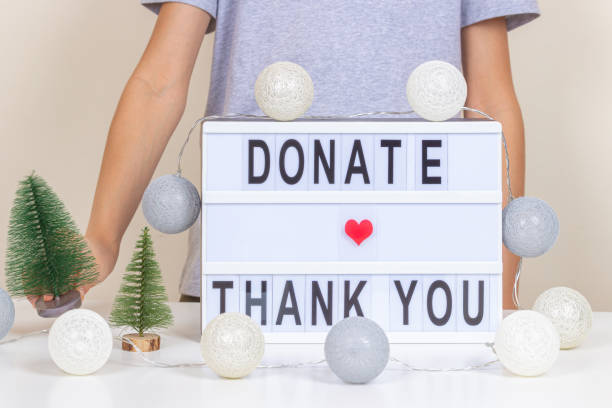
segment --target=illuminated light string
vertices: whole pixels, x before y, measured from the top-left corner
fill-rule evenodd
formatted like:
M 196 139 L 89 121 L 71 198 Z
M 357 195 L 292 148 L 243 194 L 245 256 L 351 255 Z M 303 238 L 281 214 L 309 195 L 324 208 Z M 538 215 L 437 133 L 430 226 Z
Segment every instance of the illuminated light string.
M 422 372 L 453 372 L 478 370 L 487 368 L 499 362 L 497 358 L 481 364 L 462 367 L 442 368 L 425 368 L 413 366 L 398 358 L 391 356 L 389 359 L 390 362 L 397 363 L 405 369 L 409 371 Z M 180 368 L 203 367 L 207 366 L 206 362 L 194 363 L 177 363 L 173 364 L 169 363 L 151 360 L 146 355 L 131 339 L 120 336 L 115 337 L 115 340 L 124 341 L 134 348 L 143 361 L 155 367 L 164 368 Z M 290 368 L 292 369 L 316 367 L 326 362 L 325 358 L 314 361 L 297 363 L 269 364 L 259 364 L 256 369 L 277 369 Z M 495 354 L 493 342 L 483 344 Z
M 178 155 L 177 175 L 182 176 L 182 159 L 184 151 L 194 130 L 204 122 L 217 119 L 252 119 L 275 120 L 268 116 L 260 115 L 237 113 L 230 113 L 223 115 L 210 115 L 202 117 L 196 120 L 190 129 Z M 345 115 L 327 115 L 303 116 L 302 119 L 313 120 L 334 120 L 351 119 L 363 117 L 387 115 L 408 115 L 416 113 L 411 110 L 409 111 L 378 111 Z M 505 176 L 508 194 L 508 204 L 514 199 L 511 185 L 509 152 L 507 142 L 504 133 L 501 133 L 503 142 L 505 161 Z M 513 285 L 512 300 L 517 309 L 522 309 L 519 300 L 519 283 L 522 267 L 522 257 L 519 258 Z M 493 117 L 482 111 L 474 108 L 467 107 L 463 107 L 459 110 L 476 113 L 489 120 L 496 121 Z
M 485 369 L 499 362 L 499 359 L 490 360 L 481 364 L 462 367 L 438 368 L 426 368 L 413 366 L 402 360 L 395 357 L 391 356 L 388 361 L 398 364 L 408 371 L 423 372 L 452 372 L 469 371 Z M 176 363 L 174 364 L 151 360 L 146 355 L 138 346 L 128 338 L 123 338 L 119 336 L 114 340 L 123 341 L 131 345 L 136 351 L 143 361 L 155 367 L 162 368 L 181 368 L 204 367 L 208 366 L 205 362 L 195 363 Z M 326 362 L 325 358 L 309 362 L 274 364 L 258 364 L 257 369 L 275 369 L 292 368 L 290 369 L 317 367 Z M 483 344 L 495 354 L 493 342 Z
M 121 335 L 113 338 L 116 340 L 127 343 L 134 348 L 134 349 L 143 361 L 155 367 L 162 368 L 181 368 L 204 367 L 208 366 L 205 362 L 191 363 L 168 363 L 149 359 L 143 351 L 130 339 Z M 322 359 L 316 361 L 299 363 L 271 365 L 261 364 L 256 367 L 262 369 L 298 368 L 307 367 L 313 367 L 321 364 L 326 361 Z
M 230 113 L 223 115 L 210 115 L 202 117 L 196 120 L 190 129 L 178 155 L 177 175 L 182 176 L 182 158 L 186 147 L 194 130 L 204 122 L 217 119 L 252 119 L 275 120 L 267 116 L 238 113 Z M 397 364 L 408 371 L 421 372 L 454 372 L 480 370 L 486 369 L 499 362 L 498 358 L 480 364 L 461 367 L 435 368 L 416 367 L 398 358 L 391 356 L 388 361 Z M 169 363 L 150 359 L 131 339 L 122 336 L 123 332 L 118 336 L 114 336 L 115 340 L 130 344 L 142 361 L 153 367 L 164 368 L 183 368 L 204 367 L 208 366 L 205 362 L 189 363 Z M 414 114 L 414 111 L 376 111 L 372 112 L 360 113 L 347 115 L 309 116 L 303 116 L 302 119 L 313 120 L 337 120 L 386 115 L 407 115 Z M 256 368 L 265 369 L 300 368 L 315 367 L 325 363 L 325 358 L 315 361 L 285 364 L 260 364 Z M 505 159 L 506 184 L 508 191 L 508 203 L 514 199 L 511 186 L 509 153 L 506 138 L 502 131 L 502 137 Z M 522 258 L 519 259 L 514 281 L 512 298 L 516 308 L 521 309 L 518 297 L 518 287 L 522 265 Z M 36 332 L 30 333 L 8 340 L 0 341 L 0 345 L 16 342 L 24 338 L 49 333 L 48 329 Z M 462 107 L 461 110 L 476 113 L 491 121 L 496 120 L 486 113 L 474 108 Z M 493 343 L 482 344 L 496 354 Z
M 123 330 L 119 335 L 113 337 L 115 341 L 124 342 L 130 344 L 143 362 L 153 367 L 160 368 L 194 368 L 207 366 L 206 362 L 188 363 L 170 363 L 152 360 L 129 338 L 123 336 Z M 391 356 L 389 361 L 398 364 L 408 371 L 421 372 L 454 372 L 480 370 L 485 369 L 499 362 L 497 358 L 481 364 L 462 367 L 438 368 L 431 368 L 415 367 L 404 361 L 395 357 Z M 270 364 L 258 364 L 257 369 L 283 369 L 287 368 L 292 369 L 318 367 L 327 361 L 324 359 L 320 359 L 315 361 L 296 363 Z M 0 341 L 0 346 L 17 342 L 26 338 L 41 335 L 48 335 L 49 329 L 39 331 L 25 334 L 8 340 Z M 485 346 L 495 353 L 494 347 L 492 343 L 484 343 Z
M 39 331 L 28 333 L 21 335 L 18 336 L 11 339 L 0 341 L 0 345 L 4 345 L 17 342 L 25 338 L 36 336 L 49 333 L 49 329 L 45 329 Z

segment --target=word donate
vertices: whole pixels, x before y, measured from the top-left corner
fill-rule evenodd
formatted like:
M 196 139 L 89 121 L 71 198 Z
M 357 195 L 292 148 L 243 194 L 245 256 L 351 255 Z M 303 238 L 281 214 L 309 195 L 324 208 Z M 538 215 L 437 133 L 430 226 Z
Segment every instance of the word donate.
M 376 120 L 271 122 L 267 121 L 209 121 L 203 126 L 202 295 L 202 326 L 222 312 L 237 311 L 244 312 L 261 325 L 268 342 L 324 342 L 326 332 L 339 320 L 354 315 L 370 317 L 386 330 L 391 342 L 491 342 L 501 317 L 501 127 L 497 122 L 463 120 L 440 122 Z
M 271 172 L 272 161 L 271 150 L 275 145 L 270 146 L 265 139 L 248 139 L 248 171 L 247 184 L 252 188 L 257 185 L 274 186 L 280 188 L 302 184 L 302 188 L 309 182 L 311 187 L 326 185 L 337 189 L 372 188 L 385 186 L 408 187 L 406 170 L 408 162 L 416 163 L 416 184 L 420 186 L 438 185 L 440 189 L 446 184 L 446 137 L 441 136 L 409 138 L 397 136 L 382 138 L 347 137 L 343 141 L 343 150 L 337 153 L 337 139 L 329 137 L 325 138 L 313 137 L 310 141 L 305 138 L 278 138 L 279 150 L 278 156 L 273 163 L 278 165 L 278 171 Z M 406 158 L 407 144 L 416 142 L 417 157 Z M 310 150 L 312 157 L 307 161 L 306 154 Z M 380 163 L 376 170 L 374 165 L 375 161 Z M 372 177 L 380 172 L 379 178 Z

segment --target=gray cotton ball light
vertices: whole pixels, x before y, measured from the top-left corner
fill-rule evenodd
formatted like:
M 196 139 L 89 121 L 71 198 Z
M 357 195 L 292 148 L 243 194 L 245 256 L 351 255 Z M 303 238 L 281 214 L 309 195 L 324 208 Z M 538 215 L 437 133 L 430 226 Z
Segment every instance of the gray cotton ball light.
M 386 334 L 374 321 L 363 317 L 349 317 L 335 324 L 327 335 L 324 348 L 326 361 L 332 371 L 342 380 L 348 383 L 361 384 L 371 381 L 383 371 L 389 360 L 389 344 Z
M 556 213 L 545 201 L 531 197 L 521 197 L 513 200 L 504 208 L 502 216 L 503 224 L 503 243 L 510 251 L 519 256 L 524 257 L 536 257 L 541 255 L 548 251 L 554 244 L 559 233 L 559 222 Z
M 144 193 L 142 201 L 142 207 L 144 215 L 147 221 L 152 227 L 161 232 L 169 234 L 173 234 L 183 232 L 193 225 L 197 219 L 201 208 L 201 200 L 198 192 L 195 186 L 189 181 L 177 174 L 160 177 L 151 182 Z
M 0 288 L 0 339 L 4 338 L 8 333 L 12 327 L 14 323 L 15 313 L 14 305 L 12 300 L 9 294 L 4 290 Z

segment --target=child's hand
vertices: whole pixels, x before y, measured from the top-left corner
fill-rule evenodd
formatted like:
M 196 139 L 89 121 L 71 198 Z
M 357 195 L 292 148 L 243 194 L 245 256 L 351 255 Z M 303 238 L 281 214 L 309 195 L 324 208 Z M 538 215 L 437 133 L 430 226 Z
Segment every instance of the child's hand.
M 82 299 L 91 288 L 105 280 L 111 273 L 116 263 L 119 251 L 119 245 L 109 245 L 98 240 L 93 237 L 85 236 L 85 239 L 96 261 L 98 268 L 98 276 L 95 282 L 77 288 L 81 294 Z
M 80 293 L 82 300 L 85 295 L 92 287 L 105 280 L 112 271 L 117 260 L 119 250 L 119 246 L 107 245 L 92 237 L 87 237 L 86 235 L 85 240 L 92 254 L 96 260 L 98 275 L 96 282 L 85 285 L 77 288 Z M 28 296 L 28 299 L 34 307 L 40 296 Z M 53 294 L 47 294 L 42 296 L 44 301 L 48 301 L 53 300 Z

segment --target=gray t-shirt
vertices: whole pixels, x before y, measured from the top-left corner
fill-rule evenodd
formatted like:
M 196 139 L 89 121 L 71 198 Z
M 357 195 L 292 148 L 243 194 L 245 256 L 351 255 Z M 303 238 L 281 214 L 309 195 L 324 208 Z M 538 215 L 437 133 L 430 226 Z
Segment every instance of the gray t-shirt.
M 216 30 L 210 89 L 206 114 L 244 113 L 262 114 L 254 100 L 253 87 L 258 73 L 269 64 L 279 61 L 292 61 L 306 68 L 314 83 L 315 97 L 308 115 L 337 115 L 377 111 L 404 111 L 410 109 L 405 94 L 405 85 L 411 71 L 421 63 L 433 59 L 446 61 L 461 69 L 461 28 L 491 18 L 505 16 L 508 31 L 535 19 L 540 14 L 536 0 L 266 0 L 177 0 L 205 10 L 215 19 L 207 31 Z M 181 281 L 180 293 L 200 297 L 201 259 L 201 228 L 199 219 L 190 232 L 188 256 Z M 164 0 L 140 0 L 156 13 Z

